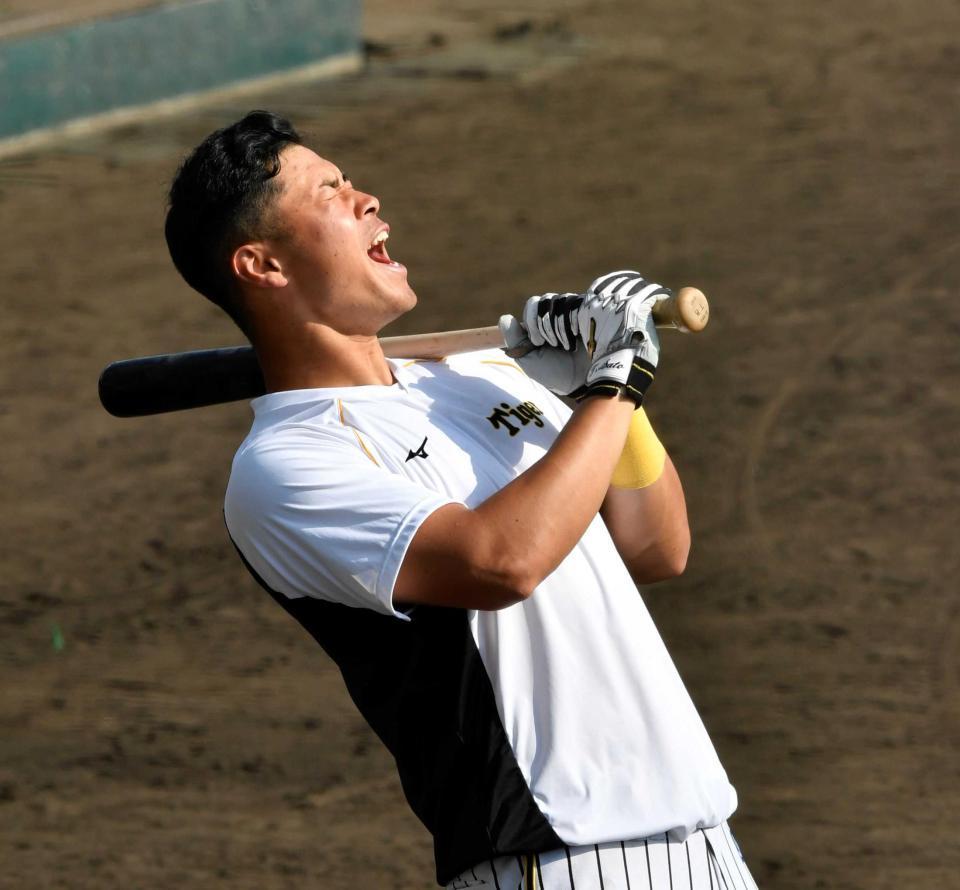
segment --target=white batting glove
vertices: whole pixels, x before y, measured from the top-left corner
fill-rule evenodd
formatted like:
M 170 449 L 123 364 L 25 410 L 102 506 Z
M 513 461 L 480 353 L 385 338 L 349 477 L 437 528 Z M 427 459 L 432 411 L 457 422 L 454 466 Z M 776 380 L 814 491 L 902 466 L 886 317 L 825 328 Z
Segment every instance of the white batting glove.
M 670 290 L 645 279 L 638 273 L 626 270 L 601 276 L 592 283 L 579 309 L 576 326 L 579 336 L 593 359 L 585 380 L 585 390 L 577 396 L 599 393 L 608 394 L 623 393 L 640 405 L 647 389 L 653 381 L 659 356 L 659 340 L 651 311 L 655 303 L 670 296 Z
M 513 315 L 502 315 L 499 321 L 499 326 L 506 350 L 516 350 L 515 359 L 527 375 L 556 394 L 565 396 L 581 389 L 584 385 L 587 371 L 592 363 L 584 346 L 577 339 L 573 341 L 574 349 L 568 351 L 562 348 L 545 345 L 534 346 L 533 338 L 521 322 Z M 543 342 L 542 333 L 537 329 L 535 336 Z M 520 352 L 525 349 L 530 351 Z
M 584 296 L 576 293 L 547 293 L 542 295 L 530 297 L 524 305 L 522 321 L 532 345 L 538 348 L 545 345 L 566 350 L 575 350 L 577 343 L 577 326 L 578 312 L 583 302 Z
M 587 295 L 594 295 L 613 298 L 621 301 L 631 296 L 654 297 L 655 301 L 665 299 L 672 295 L 672 291 L 648 280 L 640 273 L 630 270 L 622 270 L 601 275 L 593 281 L 587 289 Z

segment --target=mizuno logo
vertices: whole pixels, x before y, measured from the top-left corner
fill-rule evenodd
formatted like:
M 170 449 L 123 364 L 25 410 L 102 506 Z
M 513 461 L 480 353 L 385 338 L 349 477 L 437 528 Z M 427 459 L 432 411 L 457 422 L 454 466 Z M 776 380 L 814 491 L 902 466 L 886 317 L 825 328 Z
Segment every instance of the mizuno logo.
M 414 450 L 408 450 L 408 455 L 405 460 L 406 463 L 417 457 L 425 459 L 429 457 L 428 453 L 425 451 L 425 447 L 428 437 L 425 436 L 423 441 L 415 452 Z

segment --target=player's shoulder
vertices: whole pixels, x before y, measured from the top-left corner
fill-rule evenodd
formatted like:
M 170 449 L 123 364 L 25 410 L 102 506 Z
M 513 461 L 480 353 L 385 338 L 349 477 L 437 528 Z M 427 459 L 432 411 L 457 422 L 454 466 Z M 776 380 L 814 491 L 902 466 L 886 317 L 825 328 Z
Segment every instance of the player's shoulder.
M 252 474 L 270 477 L 285 476 L 306 464 L 313 467 L 335 460 L 339 454 L 353 450 L 354 441 L 340 419 L 336 400 L 299 398 L 297 393 L 270 393 L 253 401 L 254 419 L 249 432 L 236 451 L 232 465 L 231 480 Z
M 427 391 L 436 396 L 453 393 L 462 398 L 469 398 L 478 388 L 482 390 L 492 382 L 507 388 L 521 385 L 530 380 L 517 363 L 504 354 L 502 350 L 494 348 L 454 354 L 440 359 L 423 359 L 397 360 L 394 365 L 394 373 L 401 382 L 422 391 Z
M 447 356 L 437 368 L 437 372 L 427 371 L 425 373 L 436 373 L 447 377 L 449 385 L 459 388 L 466 386 L 468 391 L 471 384 L 494 383 L 507 389 L 522 387 L 529 383 L 530 379 L 519 365 L 500 349 L 481 349 L 471 352 L 465 352 Z
M 256 419 L 250 431 L 234 455 L 224 497 L 224 512 L 230 529 L 239 529 L 246 523 L 263 521 L 299 498 L 324 497 L 358 479 L 358 473 L 368 474 L 373 465 L 364 460 L 351 431 L 323 416 L 280 420 L 268 424 Z
M 519 371 L 519 365 L 499 348 L 485 348 L 481 349 L 454 353 L 441 358 L 392 358 L 388 360 L 393 367 L 395 372 L 410 369 L 428 370 L 433 369 L 461 370 L 488 365 L 496 365 L 515 368 Z
M 449 356 L 443 361 L 451 370 L 462 375 L 488 377 L 504 376 L 508 378 L 519 378 L 527 379 L 526 375 L 517 362 L 508 356 L 499 348 L 472 351 Z
M 532 401 L 538 408 L 549 410 L 551 419 L 555 420 L 561 427 L 570 416 L 570 409 L 554 394 L 528 375 L 516 361 L 505 354 L 503 350 L 496 348 L 483 350 L 452 356 L 448 359 L 453 370 L 465 376 L 474 376 L 495 384 L 505 390 L 515 394 L 519 399 Z

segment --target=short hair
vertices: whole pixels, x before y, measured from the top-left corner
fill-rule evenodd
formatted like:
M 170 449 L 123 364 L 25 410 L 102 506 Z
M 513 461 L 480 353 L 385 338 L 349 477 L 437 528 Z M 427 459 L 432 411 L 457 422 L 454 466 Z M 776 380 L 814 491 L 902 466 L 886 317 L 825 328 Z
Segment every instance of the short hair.
M 234 284 L 228 263 L 231 252 L 245 240 L 272 235 L 268 211 L 280 188 L 275 179 L 280 170 L 280 153 L 289 144 L 302 144 L 302 138 L 287 120 L 268 111 L 252 111 L 240 120 L 209 135 L 181 164 L 170 187 L 164 236 L 174 265 L 189 285 L 226 311 L 243 330 L 245 325 L 234 299 Z

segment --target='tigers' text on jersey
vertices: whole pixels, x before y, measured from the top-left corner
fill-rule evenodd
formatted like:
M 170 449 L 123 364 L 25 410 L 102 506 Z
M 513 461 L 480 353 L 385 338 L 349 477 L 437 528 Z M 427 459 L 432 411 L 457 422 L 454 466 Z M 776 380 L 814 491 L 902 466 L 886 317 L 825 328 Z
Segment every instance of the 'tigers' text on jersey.
M 490 415 L 486 418 L 495 429 L 506 429 L 512 438 L 519 432 L 521 427 L 532 423 L 538 427 L 543 427 L 544 423 L 541 418 L 543 414 L 542 410 L 531 401 L 526 401 L 512 407 L 506 402 L 501 402 L 499 407 L 495 407 Z M 516 426 L 514 422 L 519 422 L 520 426 Z

